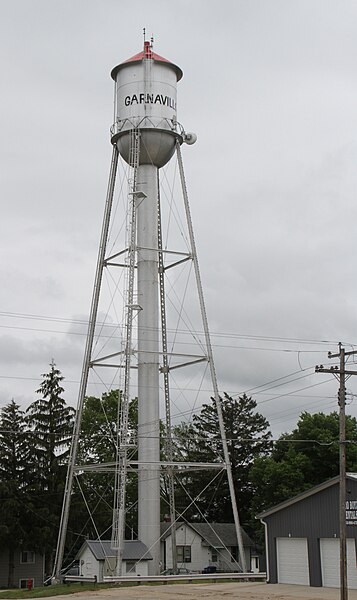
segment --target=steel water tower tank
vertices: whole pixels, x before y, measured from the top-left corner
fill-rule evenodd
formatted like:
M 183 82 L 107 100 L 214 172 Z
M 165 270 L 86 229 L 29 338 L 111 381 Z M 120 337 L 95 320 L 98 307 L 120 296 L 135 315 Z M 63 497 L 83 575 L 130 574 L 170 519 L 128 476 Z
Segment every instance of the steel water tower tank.
M 115 120 L 111 132 L 111 143 L 117 143 L 118 150 L 126 162 L 130 163 L 131 131 L 135 128 L 140 130 L 140 164 L 149 164 L 159 167 L 164 166 L 174 154 L 176 138 L 182 143 L 184 134 L 177 122 L 177 82 L 181 79 L 183 74 L 180 68 L 166 59 L 153 52 L 152 47 L 149 41 L 145 41 L 144 50 L 112 69 L 111 75 L 115 82 Z

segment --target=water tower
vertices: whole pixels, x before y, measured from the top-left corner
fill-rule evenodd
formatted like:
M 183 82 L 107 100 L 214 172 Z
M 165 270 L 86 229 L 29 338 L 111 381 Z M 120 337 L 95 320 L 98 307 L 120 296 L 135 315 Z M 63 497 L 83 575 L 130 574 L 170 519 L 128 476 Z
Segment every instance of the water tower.
M 112 545 L 118 552 L 116 575 L 121 576 L 124 534 L 126 480 L 129 463 L 128 454 L 133 441 L 128 428 L 128 405 L 133 396 L 132 387 L 133 373 L 135 378 L 135 392 L 138 398 L 137 464 L 138 480 L 138 539 L 145 543 L 154 559 L 150 563 L 151 574 L 158 574 L 160 570 L 160 475 L 164 472 L 168 479 L 170 496 L 170 514 L 174 532 L 175 513 L 173 475 L 175 465 L 173 461 L 171 439 L 170 374 L 173 369 L 182 368 L 204 361 L 208 365 L 221 431 L 225 467 L 227 473 L 240 553 L 244 562 L 244 555 L 226 439 L 205 308 L 181 155 L 181 145 L 195 143 L 195 134 L 187 134 L 177 120 L 177 83 L 183 76 L 180 68 L 153 51 L 152 42 L 144 41 L 144 50 L 117 66 L 110 72 L 115 84 L 114 111 L 114 123 L 111 129 L 113 152 L 88 330 L 79 394 L 76 420 L 70 456 L 55 564 L 55 576 L 59 575 L 63 557 L 73 478 L 77 468 L 77 449 L 80 437 L 81 418 L 90 370 L 95 367 L 118 367 L 123 372 L 115 470 L 115 494 L 112 530 Z M 174 353 L 168 343 L 167 314 L 165 300 L 165 274 L 168 269 L 187 261 L 192 263 L 204 341 L 204 350 L 201 355 Z M 113 352 L 94 357 L 93 350 L 102 285 L 103 271 L 112 266 L 125 270 L 123 335 L 121 345 Z M 168 163 L 176 152 L 189 244 L 187 253 L 168 250 L 163 241 L 161 215 L 160 170 Z M 125 161 L 129 169 L 128 185 L 129 209 L 126 246 L 117 252 L 108 252 L 108 234 L 111 226 L 113 201 L 119 159 Z M 164 396 L 166 432 L 166 463 L 160 462 L 160 394 Z M 175 562 L 175 538 L 173 534 L 172 557 Z

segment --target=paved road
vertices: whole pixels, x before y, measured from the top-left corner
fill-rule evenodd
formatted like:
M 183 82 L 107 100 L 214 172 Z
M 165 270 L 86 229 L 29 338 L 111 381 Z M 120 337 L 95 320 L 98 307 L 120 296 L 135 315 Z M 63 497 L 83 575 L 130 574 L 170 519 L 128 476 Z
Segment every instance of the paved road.
M 69 596 L 57 596 L 56 600 L 62 598 L 69 600 L 75 598 L 86 600 L 104 600 L 112 598 L 119 600 L 245 600 L 297 600 L 301 599 L 308 600 L 339 600 L 340 594 L 339 589 L 325 588 L 315 588 L 295 585 L 273 584 L 267 584 L 259 582 L 232 582 L 234 583 L 186 584 L 181 584 L 154 586 L 137 586 L 129 588 L 121 588 L 117 586 L 113 588 L 91 592 L 76 593 Z M 357 590 L 349 590 L 349 600 L 357 600 Z

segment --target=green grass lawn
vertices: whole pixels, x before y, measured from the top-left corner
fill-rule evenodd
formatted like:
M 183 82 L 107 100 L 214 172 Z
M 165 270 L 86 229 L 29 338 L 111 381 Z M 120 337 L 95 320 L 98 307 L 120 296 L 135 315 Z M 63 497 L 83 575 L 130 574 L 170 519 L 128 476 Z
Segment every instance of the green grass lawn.
M 66 584 L 52 585 L 44 587 L 36 587 L 30 591 L 21 589 L 16 589 L 2 592 L 0 589 L 0 600 L 7 599 L 43 598 L 64 595 L 68 595 L 79 592 L 93 591 L 106 588 L 110 588 L 113 584 L 86 584 L 74 583 L 72 584 Z

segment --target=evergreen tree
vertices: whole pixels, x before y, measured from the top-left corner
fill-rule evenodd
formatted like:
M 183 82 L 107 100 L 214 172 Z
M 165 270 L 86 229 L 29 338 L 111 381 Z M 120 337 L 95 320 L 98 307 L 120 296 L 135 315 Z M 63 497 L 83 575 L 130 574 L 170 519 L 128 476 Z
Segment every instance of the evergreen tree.
M 50 371 L 43 375 L 43 380 L 39 388 L 36 392 L 41 396 L 31 404 L 26 412 L 26 421 L 31 431 L 30 458 L 29 463 L 32 479 L 30 490 L 29 505 L 35 516 L 34 543 L 43 548 L 46 553 L 46 572 L 51 574 L 53 553 L 57 537 L 67 465 L 66 465 L 73 427 L 74 409 L 68 406 L 62 396 L 64 389 L 62 385 L 63 377 L 53 360 L 50 365 Z
M 0 499 L 1 513 L 0 536 L 0 547 L 7 549 L 9 565 L 8 576 L 8 588 L 14 587 L 14 551 L 25 543 L 29 533 L 26 525 L 26 503 L 25 499 L 27 470 L 26 465 L 26 446 L 25 423 L 24 414 L 13 400 L 1 410 L 0 419 Z
M 35 449 L 38 474 L 37 481 L 40 488 L 51 493 L 56 493 L 58 486 L 63 484 L 63 467 L 69 452 L 69 448 L 73 426 L 74 408 L 67 406 L 62 396 L 64 389 L 61 384 L 64 378 L 52 360 L 49 373 L 41 375 L 45 377 L 36 393 L 42 396 L 33 402 L 27 410 L 27 422 L 32 432 L 33 445 Z

